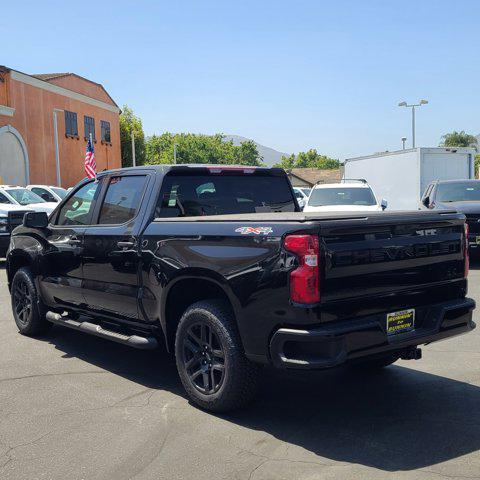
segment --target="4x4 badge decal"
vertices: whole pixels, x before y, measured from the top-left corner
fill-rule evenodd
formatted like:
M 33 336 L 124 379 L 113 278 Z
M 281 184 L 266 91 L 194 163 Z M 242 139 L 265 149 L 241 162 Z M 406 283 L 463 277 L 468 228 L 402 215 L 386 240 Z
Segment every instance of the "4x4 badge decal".
M 268 235 L 268 234 L 273 232 L 273 229 L 270 227 L 260 226 L 262 227 L 250 227 L 244 226 L 236 229 L 235 232 L 241 233 L 243 235 L 253 234 L 258 235 Z

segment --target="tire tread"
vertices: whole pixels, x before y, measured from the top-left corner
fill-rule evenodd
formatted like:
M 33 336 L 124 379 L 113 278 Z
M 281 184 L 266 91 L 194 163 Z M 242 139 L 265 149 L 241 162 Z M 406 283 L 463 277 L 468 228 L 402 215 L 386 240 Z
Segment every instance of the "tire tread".
M 247 359 L 243 351 L 242 344 L 234 316 L 228 304 L 220 300 L 205 300 L 194 303 L 184 313 L 178 325 L 175 346 L 177 366 L 182 383 L 190 398 L 203 409 L 216 412 L 223 412 L 240 408 L 249 403 L 255 395 L 258 387 L 259 367 Z M 210 320 L 221 332 L 222 339 L 226 342 L 225 353 L 229 358 L 230 367 L 228 373 L 229 379 L 228 384 L 221 388 L 221 395 L 203 396 L 193 387 L 187 379 L 183 378 L 180 353 L 181 345 L 179 345 L 179 332 L 192 314 L 196 315 L 200 313 L 207 316 Z

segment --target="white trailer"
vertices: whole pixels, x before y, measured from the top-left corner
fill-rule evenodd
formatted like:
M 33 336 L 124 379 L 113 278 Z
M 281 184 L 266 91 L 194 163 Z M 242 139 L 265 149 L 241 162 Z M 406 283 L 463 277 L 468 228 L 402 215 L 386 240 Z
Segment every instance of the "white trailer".
M 474 178 L 474 162 L 476 150 L 472 148 L 442 148 L 419 148 L 380 153 L 368 156 L 346 159 L 344 167 L 344 179 L 356 179 L 361 178 L 367 180 L 377 197 L 386 199 L 388 203 L 388 210 L 418 210 L 420 199 L 427 185 L 433 180 L 470 179 Z

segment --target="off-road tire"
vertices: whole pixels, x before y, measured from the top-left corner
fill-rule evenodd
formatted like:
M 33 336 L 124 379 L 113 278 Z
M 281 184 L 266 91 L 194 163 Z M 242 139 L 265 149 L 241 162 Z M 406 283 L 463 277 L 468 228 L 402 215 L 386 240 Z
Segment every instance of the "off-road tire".
M 257 391 L 259 372 L 259 367 L 248 360 L 245 356 L 233 313 L 227 303 L 217 300 L 207 300 L 198 302 L 190 306 L 181 317 L 176 333 L 175 346 L 176 364 L 181 381 L 191 401 L 202 409 L 214 412 L 225 412 L 243 407 L 251 401 Z M 188 333 L 204 324 L 213 331 L 223 352 L 224 360 L 223 382 L 216 392 L 204 393 L 197 387 L 192 379 L 192 374 L 187 367 L 186 354 L 186 342 L 192 339 Z M 191 356 L 203 353 L 199 351 Z M 215 351 L 219 351 L 218 347 Z
M 52 324 L 46 320 L 45 316 L 46 310 L 39 297 L 32 273 L 29 268 L 23 267 L 16 272 L 13 279 L 11 287 L 11 297 L 13 316 L 20 333 L 27 336 L 37 336 L 45 333 L 51 328 Z M 19 303 L 19 298 L 23 302 L 21 306 Z

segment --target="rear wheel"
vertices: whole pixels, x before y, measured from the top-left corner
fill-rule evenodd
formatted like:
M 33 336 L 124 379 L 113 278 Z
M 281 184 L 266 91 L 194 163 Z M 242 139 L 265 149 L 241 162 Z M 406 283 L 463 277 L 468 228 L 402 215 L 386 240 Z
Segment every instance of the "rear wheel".
M 49 330 L 52 324 L 45 319 L 45 310 L 39 298 L 32 274 L 29 268 L 24 267 L 19 269 L 14 276 L 11 287 L 11 296 L 13 315 L 17 326 L 21 334 L 32 336 L 38 335 L 44 333 Z
M 245 357 L 232 312 L 226 304 L 220 301 L 213 300 L 198 302 L 189 307 L 183 315 L 179 323 L 176 335 L 175 348 L 177 368 L 183 385 L 192 402 L 207 410 L 221 412 L 236 409 L 248 403 L 253 397 L 256 391 L 259 369 Z

